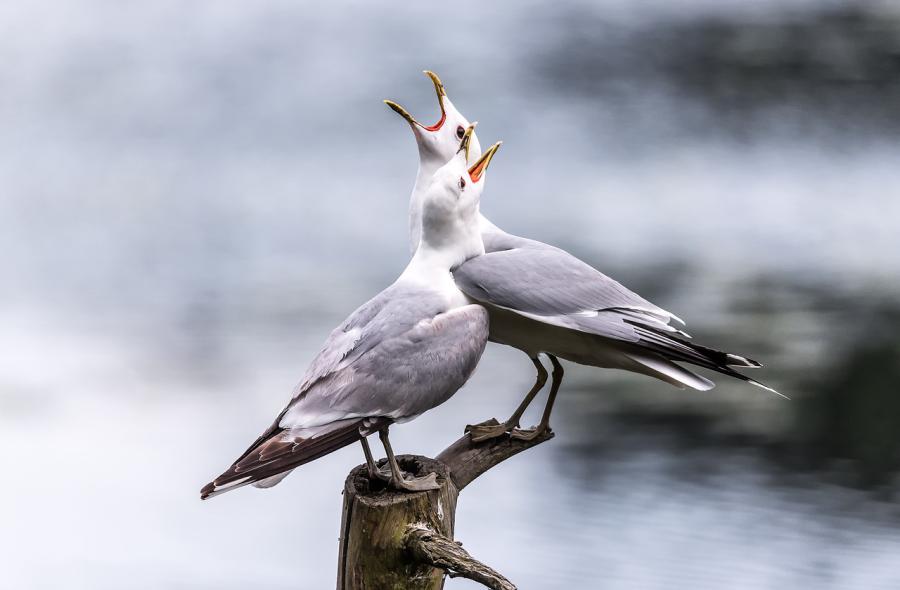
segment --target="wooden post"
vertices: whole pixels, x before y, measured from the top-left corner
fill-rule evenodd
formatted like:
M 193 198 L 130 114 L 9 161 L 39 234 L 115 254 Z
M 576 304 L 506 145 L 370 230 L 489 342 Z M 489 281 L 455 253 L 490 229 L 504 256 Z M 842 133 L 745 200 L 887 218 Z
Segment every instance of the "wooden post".
M 421 525 L 452 539 L 456 503 L 458 492 L 449 477 L 449 468 L 431 459 L 403 455 L 397 457 L 402 469 L 420 475 L 435 472 L 439 474 L 440 489 L 426 492 L 406 493 L 385 489 L 381 482 L 369 482 L 365 465 L 360 465 L 351 471 L 345 483 L 339 563 L 338 586 L 340 590 L 379 588 L 408 588 L 412 590 L 431 590 L 442 588 L 443 573 L 426 564 L 409 559 L 406 543 L 409 525 Z
M 466 434 L 433 459 L 417 456 L 397 456 L 402 469 L 417 476 L 435 472 L 442 487 L 434 491 L 410 493 L 386 489 L 382 481 L 369 481 L 365 464 L 351 470 L 345 483 L 338 566 L 337 590 L 440 590 L 445 576 L 469 578 L 495 590 L 515 590 L 515 586 L 503 576 L 472 557 L 453 538 L 457 500 L 460 491 L 480 475 L 515 454 L 552 438 L 553 434 L 549 431 L 531 441 L 515 440 L 506 436 L 474 444 Z

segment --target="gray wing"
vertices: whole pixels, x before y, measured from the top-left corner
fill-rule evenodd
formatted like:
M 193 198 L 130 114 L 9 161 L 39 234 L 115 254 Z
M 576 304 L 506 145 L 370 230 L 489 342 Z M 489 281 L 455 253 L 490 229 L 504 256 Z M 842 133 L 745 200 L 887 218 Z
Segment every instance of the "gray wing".
M 443 300 L 435 294 L 410 289 L 395 283 L 361 306 L 349 316 L 329 335 L 322 348 L 310 364 L 303 378 L 294 390 L 292 399 L 296 399 L 315 382 L 347 366 L 381 340 L 395 336 L 412 328 L 420 319 L 435 316 L 447 307 Z
M 228 469 L 201 490 L 201 498 L 207 498 L 245 485 L 259 483 L 273 485 L 292 469 L 359 440 L 365 430 L 371 431 L 393 422 L 409 419 L 442 403 L 456 392 L 471 376 L 486 345 L 488 334 L 488 314 L 483 307 L 473 304 L 442 313 L 443 300 L 433 294 L 400 288 L 389 289 L 357 310 L 333 333 L 311 367 L 292 400 L 275 421 Z
M 661 330 L 679 332 L 667 324 L 673 319 L 683 324 L 675 315 L 653 304 L 564 250 L 529 240 L 518 238 L 521 243 L 518 247 L 486 253 L 464 263 L 454 271 L 454 278 L 460 289 L 473 299 L 516 311 L 543 316 L 578 315 L 589 317 L 605 311 L 614 311 L 639 318 Z
M 730 366 L 759 367 L 759 363 L 751 359 L 687 342 L 688 335 L 669 324 L 670 320 L 681 322 L 676 316 L 651 303 L 565 251 L 542 243 L 505 234 L 491 238 L 491 247 L 512 246 L 473 258 L 459 266 L 454 272 L 455 281 L 463 292 L 476 301 L 506 309 L 532 320 L 613 340 L 669 360 L 684 361 L 763 386 L 733 370 Z M 547 352 L 553 353 L 552 343 L 548 343 Z
M 486 309 L 478 305 L 469 305 L 424 318 L 401 305 L 393 309 L 395 322 L 411 327 L 380 338 L 363 353 L 355 355 L 339 369 L 316 381 L 294 400 L 279 420 L 279 427 L 289 429 L 314 427 L 335 420 L 382 417 L 395 421 L 409 419 L 444 402 L 466 382 L 474 370 L 487 342 L 489 328 Z

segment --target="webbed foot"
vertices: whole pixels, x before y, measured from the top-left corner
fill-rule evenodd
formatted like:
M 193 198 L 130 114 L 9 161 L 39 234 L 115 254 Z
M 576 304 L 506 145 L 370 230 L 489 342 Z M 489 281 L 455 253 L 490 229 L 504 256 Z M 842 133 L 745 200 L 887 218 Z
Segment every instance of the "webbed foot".
M 493 418 L 478 424 L 465 426 L 465 432 L 469 434 L 472 442 L 481 442 L 502 436 L 514 430 L 515 426 L 511 426 L 505 423 L 500 423 L 494 418 Z
M 404 477 L 399 479 L 391 478 L 390 482 L 390 486 L 399 490 L 411 492 L 427 491 L 440 489 L 441 485 L 437 482 L 437 473 L 429 473 L 428 475 L 420 477 Z
M 543 426 L 539 425 L 538 427 L 525 429 L 515 429 L 510 432 L 510 437 L 517 440 L 530 441 L 538 438 L 547 432 L 551 431 L 549 425 Z

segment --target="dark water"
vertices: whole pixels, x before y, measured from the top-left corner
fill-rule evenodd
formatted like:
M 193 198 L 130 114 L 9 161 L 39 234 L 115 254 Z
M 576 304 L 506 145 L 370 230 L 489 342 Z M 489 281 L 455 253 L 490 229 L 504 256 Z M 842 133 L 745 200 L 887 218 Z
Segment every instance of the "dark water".
M 483 200 L 483 210 L 502 227 L 564 246 L 685 319 L 696 340 L 758 358 L 768 366 L 754 375 L 794 398 L 790 401 L 724 379 L 712 392 L 680 391 L 640 377 L 571 366 L 553 419 L 557 438 L 503 465 L 466 490 L 458 514 L 458 536 L 469 550 L 526 588 L 771 588 L 899 588 L 900 342 L 900 168 L 896 166 L 897 13 L 889 4 L 739 3 L 617 3 L 459 5 L 452 15 L 416 5 L 392 12 L 352 3 L 314 11 L 286 2 L 128 5 L 95 1 L 52 7 L 11 3 L 0 9 L 0 126 L 0 460 L 8 469 L 0 500 L 0 588 L 330 587 L 335 576 L 341 481 L 362 455 L 352 447 L 305 467 L 272 491 L 243 490 L 201 505 L 197 491 L 267 425 L 333 325 L 397 275 L 406 262 L 405 211 L 416 155 L 407 130 L 378 100 L 396 98 L 424 119 L 436 112 L 422 68 L 438 70 L 458 108 L 478 121 L 482 141 L 505 140 Z M 445 406 L 394 430 L 398 450 L 433 455 L 459 435 L 464 424 L 509 414 L 531 382 L 531 364 L 518 352 L 491 347 L 472 382 Z M 447 587 L 476 587 L 455 579 Z

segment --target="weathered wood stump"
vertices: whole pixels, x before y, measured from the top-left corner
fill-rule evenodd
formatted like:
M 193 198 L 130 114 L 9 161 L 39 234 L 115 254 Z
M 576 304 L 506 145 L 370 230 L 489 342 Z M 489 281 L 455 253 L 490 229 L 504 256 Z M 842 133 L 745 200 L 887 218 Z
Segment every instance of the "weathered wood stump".
M 369 588 L 408 588 L 412 590 L 430 590 L 442 588 L 444 572 L 410 557 L 407 542 L 410 527 L 418 526 L 432 530 L 452 539 L 458 491 L 449 476 L 449 467 L 432 459 L 404 455 L 396 457 L 402 469 L 417 476 L 435 472 L 439 477 L 440 489 L 426 492 L 408 493 L 386 489 L 382 481 L 369 481 L 365 465 L 360 465 L 351 471 L 345 483 L 339 564 L 338 588 L 342 590 Z
M 411 493 L 387 489 L 383 482 L 369 480 L 365 464 L 351 470 L 345 483 L 338 566 L 337 590 L 437 590 L 442 588 L 445 575 L 467 577 L 495 590 L 515 590 L 515 586 L 503 576 L 472 557 L 453 538 L 457 500 L 460 491 L 480 475 L 515 454 L 552 438 L 553 434 L 548 431 L 532 440 L 516 440 L 506 436 L 474 444 L 466 434 L 446 449 L 435 459 L 406 455 L 397 457 L 402 469 L 416 476 L 438 473 L 439 490 Z

